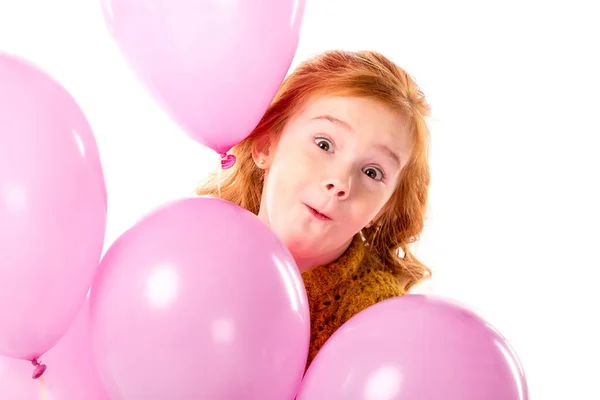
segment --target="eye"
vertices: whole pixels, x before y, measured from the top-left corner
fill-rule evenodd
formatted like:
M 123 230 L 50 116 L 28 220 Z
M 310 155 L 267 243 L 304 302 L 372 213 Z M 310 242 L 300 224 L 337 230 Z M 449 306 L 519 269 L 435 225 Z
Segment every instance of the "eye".
M 368 167 L 363 170 L 364 173 L 370 178 L 377 181 L 381 181 L 385 176 L 383 172 L 378 168 L 372 167 Z
M 316 138 L 315 142 L 319 148 L 320 147 L 323 150 L 328 152 L 332 152 L 333 150 L 333 145 L 331 141 L 325 138 L 319 137 L 320 138 Z

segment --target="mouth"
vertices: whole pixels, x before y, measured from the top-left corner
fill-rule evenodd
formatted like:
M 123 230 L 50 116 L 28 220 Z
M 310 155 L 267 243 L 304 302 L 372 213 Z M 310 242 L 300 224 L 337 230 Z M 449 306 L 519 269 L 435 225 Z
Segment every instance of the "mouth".
M 312 215 L 317 219 L 323 221 L 327 221 L 331 220 L 331 217 L 318 211 L 315 209 L 305 204 L 304 204 Z

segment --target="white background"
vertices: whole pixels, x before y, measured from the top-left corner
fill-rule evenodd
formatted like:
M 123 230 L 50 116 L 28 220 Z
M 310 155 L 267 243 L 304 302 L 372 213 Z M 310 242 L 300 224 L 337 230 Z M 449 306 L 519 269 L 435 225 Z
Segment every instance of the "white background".
M 508 338 L 521 358 L 530 383 L 531 399 L 600 399 L 600 366 L 600 300 L 598 278 L 599 259 L 593 250 L 597 240 L 600 162 L 596 158 L 599 146 L 600 30 L 594 2 L 477 1 L 309 0 L 296 62 L 326 48 L 373 49 L 383 52 L 415 76 L 433 106 L 433 131 L 431 211 L 417 254 L 434 268 L 434 277 L 418 290 L 453 297 L 479 312 Z M 109 194 L 109 222 L 106 247 L 144 214 L 166 201 L 191 194 L 196 184 L 217 162 L 212 152 L 190 141 L 144 91 L 119 54 L 104 27 L 96 0 L 0 0 L 0 50 L 16 53 L 39 64 L 71 92 L 85 112 L 98 138 Z

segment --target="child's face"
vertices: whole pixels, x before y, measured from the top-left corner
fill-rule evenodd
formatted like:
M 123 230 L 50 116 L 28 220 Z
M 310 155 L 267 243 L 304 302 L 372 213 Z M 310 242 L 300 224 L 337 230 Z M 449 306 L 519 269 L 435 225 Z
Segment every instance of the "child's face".
M 333 261 L 344 252 L 354 235 L 376 218 L 395 190 L 401 170 L 410 156 L 410 141 L 404 118 L 382 104 L 370 99 L 349 97 L 321 97 L 311 102 L 287 124 L 278 142 L 274 143 L 267 154 L 259 154 L 266 162 L 262 165 L 266 170 L 265 181 L 259 217 L 269 225 L 290 250 L 301 270 Z

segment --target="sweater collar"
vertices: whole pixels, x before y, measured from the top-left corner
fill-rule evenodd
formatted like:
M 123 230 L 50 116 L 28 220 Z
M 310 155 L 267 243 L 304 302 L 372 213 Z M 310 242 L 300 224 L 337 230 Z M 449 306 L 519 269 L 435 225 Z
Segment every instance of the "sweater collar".
M 326 291 L 336 286 L 343 281 L 353 278 L 356 274 L 365 257 L 365 247 L 364 242 L 360 234 L 356 234 L 353 238 L 349 246 L 343 254 L 336 260 L 328 264 L 316 266 L 305 272 L 302 275 L 307 285 L 311 285 L 313 283 L 311 278 L 318 277 L 318 282 L 313 282 L 319 285 L 320 291 Z

